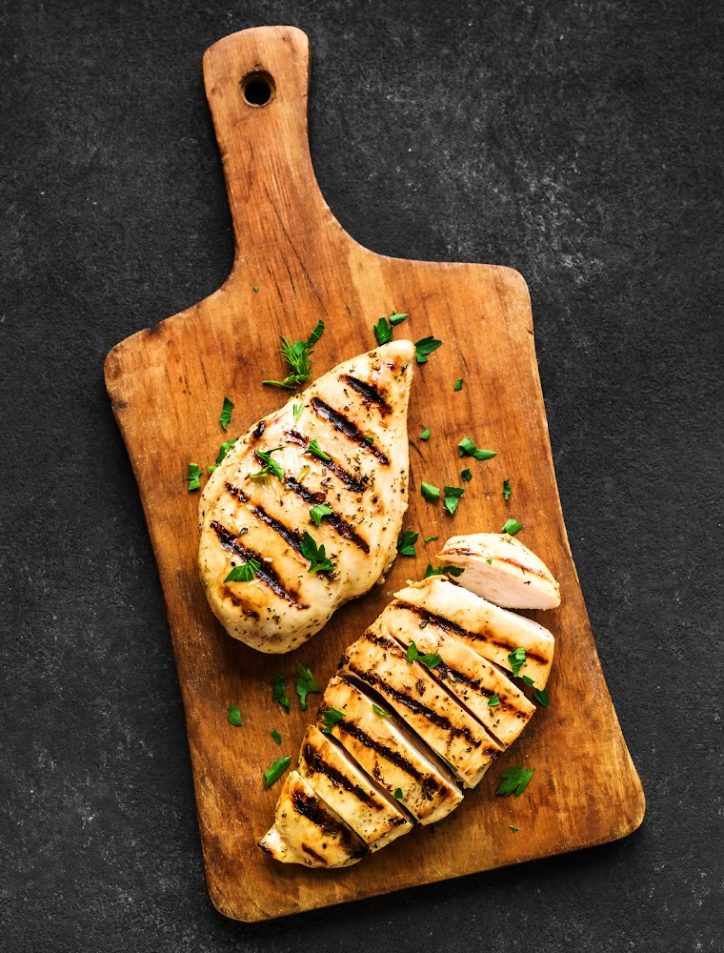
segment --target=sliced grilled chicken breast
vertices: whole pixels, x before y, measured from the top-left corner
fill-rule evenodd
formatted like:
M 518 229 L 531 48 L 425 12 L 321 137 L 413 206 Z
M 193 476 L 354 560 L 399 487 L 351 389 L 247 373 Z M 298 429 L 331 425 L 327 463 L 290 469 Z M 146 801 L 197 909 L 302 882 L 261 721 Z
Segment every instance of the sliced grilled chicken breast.
M 373 624 L 344 654 L 342 672 L 356 678 L 379 694 L 432 749 L 451 766 L 467 788 L 475 787 L 491 763 L 503 749 L 473 716 L 460 706 L 420 663 L 407 661 L 406 655 L 397 641 L 378 632 Z
M 536 555 L 517 539 L 507 534 L 480 533 L 453 537 L 446 542 L 439 556 L 444 562 L 464 569 L 464 573 L 459 577 L 459 583 L 476 594 L 502 607 L 530 609 L 551 609 L 560 605 L 560 587 L 548 568 Z
M 414 353 L 413 343 L 400 339 L 338 365 L 281 408 L 258 422 L 237 442 L 210 478 L 200 501 L 199 571 L 213 612 L 230 635 L 265 653 L 291 652 L 321 629 L 339 605 L 367 591 L 386 571 L 396 556 L 396 541 L 407 505 L 408 465 L 407 413 Z M 333 568 L 315 570 L 304 542 L 306 530 L 317 546 L 323 546 Z M 227 579 L 232 569 L 253 560 L 259 568 L 249 581 Z M 317 527 L 309 513 L 317 505 L 324 507 Z M 306 451 L 313 440 L 316 453 Z
M 286 863 L 299 863 L 311 867 L 344 867 L 355 863 L 368 852 L 367 846 L 315 792 L 311 786 L 295 771 L 291 771 L 287 776 L 276 807 L 275 823 L 259 843 L 260 848 L 277 860 Z
M 534 713 L 535 706 L 500 669 L 483 658 L 462 641 L 435 625 L 427 625 L 413 609 L 394 601 L 375 622 L 375 629 L 396 638 L 406 649 L 413 640 L 420 653 L 438 655 L 442 661 L 432 669 L 434 676 L 471 711 L 492 734 L 506 747 L 516 739 Z
M 434 576 L 420 582 L 410 585 L 395 593 L 396 599 L 428 626 L 433 626 L 460 640 L 480 655 L 510 671 L 512 666 L 509 656 L 516 648 L 525 649 L 526 659 L 519 673 L 533 679 L 538 690 L 544 688 L 549 676 L 554 652 L 554 639 L 551 633 L 538 623 L 488 602 L 444 576 Z
M 324 712 L 329 709 L 344 713 L 344 718 L 337 721 L 328 730 L 350 753 L 364 770 L 393 797 L 397 794 L 401 804 L 422 824 L 434 823 L 446 816 L 462 801 L 463 796 L 448 770 L 434 759 L 398 720 L 390 706 L 379 705 L 361 691 L 354 683 L 337 675 L 328 684 L 321 703 L 319 725 L 324 726 Z
M 412 829 L 412 823 L 391 797 L 381 790 L 360 767 L 356 765 L 344 749 L 328 738 L 315 725 L 309 725 L 303 741 L 298 771 L 324 803 L 333 809 L 367 845 L 374 852 Z

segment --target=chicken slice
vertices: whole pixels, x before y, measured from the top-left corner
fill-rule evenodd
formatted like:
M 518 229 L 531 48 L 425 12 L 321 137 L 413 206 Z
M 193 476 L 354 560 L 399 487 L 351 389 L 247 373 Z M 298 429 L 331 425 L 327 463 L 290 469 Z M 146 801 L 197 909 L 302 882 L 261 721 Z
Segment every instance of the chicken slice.
M 506 748 L 516 739 L 534 713 L 536 707 L 500 669 L 483 658 L 462 641 L 434 625 L 427 625 L 414 610 L 394 601 L 375 622 L 375 629 L 396 638 L 406 649 L 413 640 L 420 654 L 438 654 L 442 662 L 434 668 L 434 676 L 471 711 Z
M 403 727 L 390 709 L 376 704 L 352 682 L 342 676 L 336 676 L 328 683 L 320 707 L 320 726 L 324 726 L 324 712 L 329 709 L 344 713 L 344 718 L 336 721 L 328 730 L 350 753 L 365 771 L 392 796 L 396 794 L 404 806 L 420 824 L 434 823 L 446 816 L 462 801 L 463 795 L 446 768 Z
M 502 607 L 529 609 L 552 609 L 560 605 L 560 587 L 547 566 L 527 547 L 509 534 L 480 533 L 448 538 L 439 556 L 444 562 L 465 569 L 459 580 L 460 584 L 476 594 Z
M 310 725 L 303 740 L 298 771 L 327 806 L 331 807 L 339 816 L 367 845 L 371 851 L 375 851 L 411 830 L 413 825 L 391 797 L 377 787 L 368 775 L 357 766 L 343 748 L 331 740 L 317 727 Z
M 342 672 L 353 676 L 378 693 L 429 746 L 434 752 L 448 763 L 467 788 L 475 787 L 489 766 L 503 749 L 471 714 L 460 706 L 420 663 L 408 661 L 398 642 L 377 632 L 374 625 L 348 648 L 342 661 Z
M 395 594 L 396 599 L 427 625 L 441 630 L 463 642 L 480 655 L 510 671 L 513 665 L 509 656 L 516 648 L 525 650 L 525 661 L 519 673 L 533 679 L 537 689 L 544 688 L 550 673 L 554 651 L 554 638 L 548 630 L 536 622 L 490 603 L 444 576 L 433 576 L 421 582 L 409 585 Z
M 367 591 L 386 572 L 395 557 L 397 537 L 407 505 L 409 460 L 408 456 L 407 413 L 414 355 L 413 343 L 400 339 L 340 364 L 240 437 L 209 480 L 200 500 L 199 572 L 212 610 L 230 635 L 263 652 L 284 653 L 296 648 L 320 630 L 341 604 Z M 323 546 L 333 568 L 313 566 L 304 534 L 308 532 L 317 546 Z M 231 570 L 248 562 L 256 571 L 251 579 L 228 579 Z M 309 511 L 321 505 L 319 527 L 314 524 Z M 306 452 L 312 440 L 317 453 Z
M 297 863 L 312 867 L 342 867 L 352 865 L 368 852 L 366 845 L 342 820 L 335 812 L 318 797 L 312 787 L 294 770 L 287 776 L 276 806 L 274 824 L 257 845 L 275 859 L 284 863 Z

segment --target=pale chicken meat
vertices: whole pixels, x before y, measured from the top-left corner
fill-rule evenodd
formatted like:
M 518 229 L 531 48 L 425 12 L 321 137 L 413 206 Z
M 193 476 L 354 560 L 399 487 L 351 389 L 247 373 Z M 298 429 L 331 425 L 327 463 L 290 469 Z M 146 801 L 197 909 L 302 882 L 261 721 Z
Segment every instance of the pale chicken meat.
M 447 564 L 461 568 L 465 571 L 459 578 L 460 584 L 489 601 L 506 608 L 539 609 L 552 609 L 560 605 L 560 587 L 550 570 L 535 554 L 516 538 L 507 534 L 481 533 L 453 537 L 447 540 L 439 556 Z
M 396 543 L 408 497 L 408 457 L 407 412 L 414 359 L 414 344 L 400 339 L 338 365 L 281 408 L 259 421 L 238 439 L 211 477 L 200 499 L 199 573 L 213 612 L 230 635 L 265 653 L 283 653 L 293 650 L 319 631 L 341 604 L 364 593 L 382 577 L 396 556 Z

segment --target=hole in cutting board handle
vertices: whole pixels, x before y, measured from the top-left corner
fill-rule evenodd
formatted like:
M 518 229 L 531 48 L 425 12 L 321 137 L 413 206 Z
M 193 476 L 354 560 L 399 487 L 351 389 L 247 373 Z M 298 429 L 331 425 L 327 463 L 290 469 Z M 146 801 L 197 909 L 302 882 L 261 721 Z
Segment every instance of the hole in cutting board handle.
M 248 74 L 241 79 L 241 88 L 244 99 L 247 105 L 257 108 L 263 107 L 267 105 L 272 101 L 275 91 L 275 86 L 273 78 L 269 73 L 262 71 L 256 71 Z

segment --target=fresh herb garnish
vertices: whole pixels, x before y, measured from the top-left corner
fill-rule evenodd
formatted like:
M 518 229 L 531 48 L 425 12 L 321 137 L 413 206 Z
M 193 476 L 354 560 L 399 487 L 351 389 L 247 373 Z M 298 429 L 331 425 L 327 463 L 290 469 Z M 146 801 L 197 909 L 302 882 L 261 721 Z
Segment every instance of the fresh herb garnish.
M 227 715 L 228 723 L 236 727 L 239 727 L 243 725 L 243 721 L 239 707 L 233 704 L 228 707 Z
M 260 569 L 260 562 L 252 557 L 245 562 L 239 565 L 233 566 L 223 582 L 247 582 L 252 581 Z
M 535 769 L 524 769 L 518 765 L 507 769 L 501 772 L 501 781 L 495 793 L 499 796 L 504 796 L 514 794 L 517 798 L 524 792 L 535 772 Z
M 282 741 L 282 736 L 280 732 L 274 727 L 271 731 L 271 736 L 274 741 L 277 745 L 281 745 Z
M 547 689 L 538 689 L 534 691 L 534 697 L 536 701 L 544 707 L 547 708 L 549 707 L 549 695 Z
M 291 708 L 291 702 L 285 690 L 285 677 L 276 673 L 272 678 L 273 688 L 272 700 L 278 702 L 288 713 Z
M 414 641 L 411 641 L 406 652 L 406 657 L 408 662 L 418 661 L 429 668 L 433 668 L 441 664 L 442 660 L 440 656 L 436 653 L 420 653 Z
M 507 501 L 510 499 L 512 491 L 510 481 L 506 478 L 503 482 L 502 494 L 505 501 Z
M 188 491 L 191 492 L 200 488 L 201 478 L 203 472 L 196 463 L 188 463 L 186 478 L 187 479 Z
M 256 285 L 251 287 L 254 294 L 258 294 L 259 290 L 260 290 L 260 286 Z
M 331 571 L 334 567 L 332 561 L 326 556 L 325 545 L 318 546 L 310 533 L 305 531 L 301 545 L 301 553 L 310 563 L 308 570 L 309 573 L 314 573 L 322 571 Z
M 424 543 L 428 543 L 439 539 L 439 536 L 435 535 L 433 536 L 429 536 L 424 538 Z
M 225 396 L 223 401 L 223 405 L 219 420 L 220 425 L 223 430 L 226 431 L 231 420 L 232 413 L 234 406 L 233 402 L 229 398 Z
M 284 756 L 276 761 L 263 773 L 264 785 L 265 789 L 269 787 L 276 782 L 287 769 L 291 762 L 291 756 Z
M 396 788 L 393 794 L 394 798 L 398 800 L 402 800 L 404 798 L 404 794 L 401 788 L 399 787 L 397 788 Z
M 389 321 L 392 326 L 395 326 L 401 323 L 408 318 L 408 313 L 398 313 L 393 311 L 389 317 Z
M 531 677 L 527 675 L 523 675 L 522 678 L 525 684 L 529 686 L 530 687 L 534 686 L 535 682 Z
M 290 341 L 285 337 L 281 336 L 280 350 L 291 371 L 282 381 L 265 379 L 262 383 L 266 385 L 292 390 L 308 379 L 311 371 L 311 355 L 314 346 L 322 335 L 324 328 L 324 322 L 320 320 L 306 341 Z
M 325 462 L 329 462 L 332 458 L 321 449 L 316 439 L 312 439 L 303 453 L 312 455 Z
M 461 391 L 463 386 L 463 378 L 458 378 L 454 383 L 453 388 L 454 386 L 454 391 L 457 392 Z
M 502 703 L 498 694 L 492 694 L 487 703 L 489 707 L 494 707 L 498 706 Z
M 451 565 L 445 565 L 435 568 L 430 564 L 428 564 L 425 573 L 425 578 L 438 575 L 446 574 L 455 577 L 459 577 L 464 572 L 464 568 Z
M 450 515 L 454 515 L 459 504 L 461 496 L 465 493 L 464 488 L 459 487 L 445 486 L 444 489 L 444 498 L 443 507 Z
M 518 533 L 523 527 L 521 523 L 517 519 L 510 518 L 506 522 L 502 528 L 501 532 L 512 536 Z
M 306 711 L 308 707 L 307 702 L 307 694 L 320 693 L 321 689 L 317 683 L 310 669 L 304 666 L 300 663 L 297 663 L 297 667 L 298 677 L 296 681 L 296 691 L 300 701 L 300 706 L 301 710 Z
M 324 504 L 316 504 L 310 511 L 310 517 L 313 523 L 318 527 L 321 525 L 321 520 L 326 516 L 333 515 L 333 510 Z
M 509 829 L 513 832 L 517 832 L 520 830 L 519 826 L 512 824 L 510 826 L 509 824 Z
M 345 718 L 345 713 L 333 707 L 329 707 L 323 712 L 322 717 L 325 727 L 323 731 L 329 734 L 331 730 L 337 723 Z
M 440 492 L 439 488 L 431 484 L 425 482 L 421 482 L 421 492 L 423 497 L 430 502 L 436 502 L 440 496 Z
M 372 708 L 375 713 L 379 716 L 383 718 L 389 718 L 391 714 L 378 706 L 374 703 L 372 703 Z
M 460 476 L 463 481 L 470 482 L 472 479 L 472 471 L 468 468 L 464 468 L 461 472 Z
M 469 437 L 464 437 L 458 444 L 459 456 L 472 456 L 478 460 L 485 460 L 496 456 L 496 452 L 479 448 L 476 445 Z
M 256 456 L 266 465 L 259 471 L 249 475 L 252 479 L 257 479 L 265 477 L 270 474 L 273 475 L 283 482 L 284 476 L 284 471 L 280 464 L 272 458 L 272 454 L 281 450 L 282 446 L 266 451 L 256 451 Z
M 518 647 L 508 654 L 508 661 L 511 667 L 512 673 L 514 677 L 518 677 L 520 670 L 526 662 L 526 653 L 525 649 L 521 647 Z
M 401 556 L 410 557 L 416 556 L 415 545 L 419 536 L 419 534 L 411 530 L 407 529 L 401 532 L 398 538 L 397 545 L 397 551 Z
M 420 435 L 419 439 L 423 441 L 428 441 L 431 435 L 431 429 L 426 427 Z
M 443 342 L 431 336 L 428 336 L 415 342 L 415 353 L 417 364 L 427 363 L 429 355 L 441 346 Z
M 299 422 L 298 421 L 304 409 L 305 405 L 302 401 L 298 403 L 292 403 L 292 411 L 295 422 Z
M 223 442 L 220 447 L 216 459 L 215 464 L 216 466 L 220 465 L 230 450 L 236 442 L 236 438 Z
M 380 317 L 376 325 L 373 326 L 374 334 L 378 345 L 384 345 L 392 340 L 393 332 L 392 326 L 390 325 L 385 317 Z

